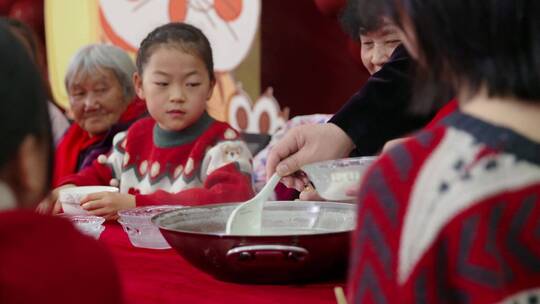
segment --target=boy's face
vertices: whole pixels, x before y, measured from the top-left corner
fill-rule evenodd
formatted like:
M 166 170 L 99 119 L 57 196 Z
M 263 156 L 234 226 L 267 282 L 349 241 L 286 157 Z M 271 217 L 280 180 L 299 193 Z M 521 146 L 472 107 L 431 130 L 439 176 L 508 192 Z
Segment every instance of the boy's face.
M 142 76 L 135 73 L 134 80 L 135 88 L 139 97 L 146 100 L 148 112 L 157 122 L 162 129 L 170 131 L 179 131 L 188 127 L 197 121 L 206 109 L 206 102 L 211 96 L 214 83 L 210 79 L 204 63 L 199 57 L 192 55 L 172 46 L 160 46 L 154 50 L 146 64 Z
M 383 26 L 375 31 L 362 34 L 360 34 L 361 50 L 361 58 L 364 65 L 370 74 L 372 75 L 381 69 L 383 65 L 387 62 L 396 48 L 401 42 L 402 33 L 397 27 L 391 24 L 385 23 Z

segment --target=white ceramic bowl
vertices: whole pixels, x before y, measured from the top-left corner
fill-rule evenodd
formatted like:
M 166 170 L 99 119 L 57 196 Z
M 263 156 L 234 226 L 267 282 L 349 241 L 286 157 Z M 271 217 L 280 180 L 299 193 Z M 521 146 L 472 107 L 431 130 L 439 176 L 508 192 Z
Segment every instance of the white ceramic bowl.
M 120 190 L 116 187 L 102 186 L 83 186 L 79 187 L 75 187 L 60 189 L 58 199 L 62 206 L 62 208 L 65 214 L 76 215 L 89 215 L 89 213 L 80 206 L 80 202 L 82 198 L 89 194 L 93 193 L 102 192 L 117 192 Z
M 124 210 L 118 212 L 119 217 L 118 221 L 122 226 L 133 246 L 137 247 L 155 249 L 166 249 L 171 248 L 162 235 L 158 228 L 151 222 L 151 218 L 156 215 L 164 212 L 180 208 L 183 206 L 163 205 L 161 206 L 150 206 Z
M 367 168 L 376 160 L 377 156 L 369 157 L 347 158 L 314 163 L 305 166 L 301 168 L 307 175 L 309 179 L 314 185 L 320 196 L 327 200 L 340 201 L 350 201 L 356 198 L 346 194 L 346 191 L 354 187 L 358 187 L 361 180 Z
M 71 221 L 76 228 L 82 233 L 89 236 L 93 237 L 97 240 L 105 229 L 106 228 L 102 225 L 106 220 L 102 217 L 87 215 L 74 215 L 62 214 L 61 216 Z

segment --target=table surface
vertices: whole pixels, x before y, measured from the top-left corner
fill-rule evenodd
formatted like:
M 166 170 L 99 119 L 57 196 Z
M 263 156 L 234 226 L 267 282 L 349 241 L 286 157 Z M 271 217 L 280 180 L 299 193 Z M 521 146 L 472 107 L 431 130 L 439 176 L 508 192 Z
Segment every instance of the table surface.
M 108 223 L 100 238 L 110 249 L 116 261 L 123 285 L 126 303 L 260 303 L 336 303 L 333 289 L 336 285 L 343 287 L 343 282 L 329 282 L 300 285 L 255 285 L 230 283 L 217 280 L 192 266 L 172 249 L 160 250 L 146 249 L 133 247 L 120 225 L 113 223 Z

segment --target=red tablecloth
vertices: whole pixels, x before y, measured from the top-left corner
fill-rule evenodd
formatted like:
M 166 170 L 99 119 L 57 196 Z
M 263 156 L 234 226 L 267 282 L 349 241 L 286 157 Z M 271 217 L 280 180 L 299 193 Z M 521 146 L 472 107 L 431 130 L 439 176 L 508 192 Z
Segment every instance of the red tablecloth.
M 216 280 L 211 276 L 196 269 L 171 249 L 165 250 L 158 250 L 144 249 L 133 247 L 129 241 L 127 236 L 118 224 L 111 223 L 106 225 L 106 229 L 101 236 L 100 240 L 109 246 L 116 260 L 124 288 L 126 303 L 260 303 L 336 303 L 333 291 L 334 286 L 343 286 L 343 282 L 334 282 L 300 285 L 249 285 L 229 283 Z

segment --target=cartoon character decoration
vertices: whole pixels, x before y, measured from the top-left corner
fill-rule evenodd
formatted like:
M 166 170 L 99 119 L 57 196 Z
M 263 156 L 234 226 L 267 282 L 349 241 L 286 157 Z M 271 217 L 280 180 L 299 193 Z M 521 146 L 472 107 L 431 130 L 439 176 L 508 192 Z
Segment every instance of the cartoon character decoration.
M 214 64 L 216 76 L 216 86 L 208 107 L 209 114 L 218 120 L 227 121 L 230 116 L 231 101 L 243 98 L 252 101 L 249 97 L 243 95 L 237 96 L 241 90 L 237 85 L 232 73 L 244 60 L 250 52 L 258 32 L 261 6 L 261 0 L 112 0 L 64 1 L 46 0 L 46 25 L 49 62 L 51 66 L 50 77 L 54 94 L 61 104 L 67 107 L 67 96 L 63 86 L 63 76 L 69 60 L 78 48 L 86 44 L 100 42 L 110 43 L 121 47 L 134 57 L 141 40 L 154 28 L 168 22 L 185 22 L 200 28 L 208 38 L 213 48 Z M 275 122 L 267 123 L 271 130 L 275 130 Z
M 273 134 L 284 126 L 289 117 L 289 109 L 285 108 L 282 112 L 278 103 L 274 97 L 272 88 L 268 88 L 266 92 L 254 103 L 251 100 L 247 94 L 240 88 L 238 92 L 231 99 L 229 106 L 228 117 L 227 121 L 236 129 L 242 132 L 260 134 Z
M 248 53 L 258 29 L 260 10 L 260 0 L 161 0 L 157 1 L 147 0 L 100 0 L 99 14 L 101 23 L 106 36 L 112 43 L 121 47 L 128 51 L 135 52 L 144 37 L 157 26 L 169 22 L 183 22 L 191 24 L 201 29 L 209 39 L 214 50 L 214 63 L 216 72 L 228 72 L 234 70 L 243 60 Z

